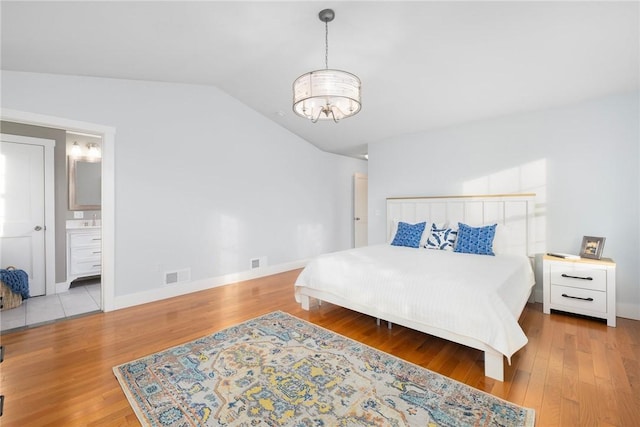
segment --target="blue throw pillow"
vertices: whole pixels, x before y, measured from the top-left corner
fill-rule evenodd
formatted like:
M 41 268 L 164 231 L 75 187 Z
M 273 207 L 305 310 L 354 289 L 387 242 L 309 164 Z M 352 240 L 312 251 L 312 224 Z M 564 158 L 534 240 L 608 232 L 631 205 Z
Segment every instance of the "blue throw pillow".
M 403 222 L 399 222 L 396 234 L 391 244 L 395 246 L 404 246 L 416 248 L 420 247 L 420 241 L 423 233 L 426 226 L 426 222 L 422 222 L 417 224 L 410 224 Z
M 456 240 L 457 232 L 456 230 L 449 228 L 438 229 L 434 223 L 431 228 L 431 233 L 424 247 L 428 249 L 446 250 L 451 251 L 454 249 L 454 245 Z
M 454 252 L 487 255 L 495 255 L 492 248 L 493 241 L 495 236 L 496 224 L 480 227 L 471 227 L 463 223 L 459 223 L 458 233 L 456 245 L 454 251 Z

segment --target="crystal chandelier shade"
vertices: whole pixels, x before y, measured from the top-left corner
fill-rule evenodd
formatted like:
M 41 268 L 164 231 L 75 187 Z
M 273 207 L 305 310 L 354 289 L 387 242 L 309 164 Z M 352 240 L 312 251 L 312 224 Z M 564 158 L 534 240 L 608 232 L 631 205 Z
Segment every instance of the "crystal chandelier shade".
M 332 119 L 338 121 L 343 118 L 356 114 L 361 109 L 360 98 L 360 81 L 358 77 L 345 71 L 327 69 L 313 71 L 300 76 L 294 83 L 294 111 L 300 116 L 311 119 L 312 121 Z
M 309 119 L 314 123 L 320 120 L 332 120 L 336 122 L 344 118 L 352 116 L 359 112 L 361 108 L 361 80 L 355 75 L 348 72 L 328 68 L 328 22 L 332 21 L 335 15 L 331 9 L 325 9 L 319 13 L 319 19 L 325 23 L 325 69 L 308 72 L 296 79 L 293 85 L 293 110 L 299 116 Z

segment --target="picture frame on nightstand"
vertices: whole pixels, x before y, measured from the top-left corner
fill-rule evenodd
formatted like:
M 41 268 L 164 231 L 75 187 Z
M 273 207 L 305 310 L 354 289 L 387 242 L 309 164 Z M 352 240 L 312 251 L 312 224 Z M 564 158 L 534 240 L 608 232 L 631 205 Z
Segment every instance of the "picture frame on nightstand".
M 580 253 L 580 257 L 584 258 L 600 260 L 601 258 L 603 249 L 606 237 L 584 236 L 582 242 Z

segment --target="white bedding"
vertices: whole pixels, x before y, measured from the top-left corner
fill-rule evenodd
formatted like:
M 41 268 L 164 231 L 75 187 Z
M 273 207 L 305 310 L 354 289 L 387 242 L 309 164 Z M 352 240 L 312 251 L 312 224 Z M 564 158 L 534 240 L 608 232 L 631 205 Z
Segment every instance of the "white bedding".
M 529 259 L 525 256 L 507 255 L 488 256 L 457 253 L 446 251 L 400 247 L 382 244 L 322 255 L 311 261 L 300 274 L 295 284 L 296 301 L 301 302 L 300 293 L 303 287 L 318 290 L 367 308 L 368 313 L 385 320 L 385 312 L 424 326 L 430 326 L 481 341 L 509 358 L 527 343 L 527 338 L 517 322 L 534 284 L 534 276 Z

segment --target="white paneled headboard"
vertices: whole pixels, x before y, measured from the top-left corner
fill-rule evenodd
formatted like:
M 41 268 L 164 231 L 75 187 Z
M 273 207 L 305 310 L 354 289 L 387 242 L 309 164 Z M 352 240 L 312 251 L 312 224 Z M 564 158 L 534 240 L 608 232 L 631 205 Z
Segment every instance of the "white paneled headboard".
M 471 226 L 498 224 L 494 241 L 494 252 L 498 254 L 502 253 L 519 254 L 530 256 L 534 256 L 534 216 L 535 194 L 464 196 L 449 196 L 405 198 L 387 198 L 387 237 L 394 231 L 394 222 L 400 221 L 414 223 L 425 221 L 429 223 L 444 223 L 450 226 L 457 226 L 459 221 Z

